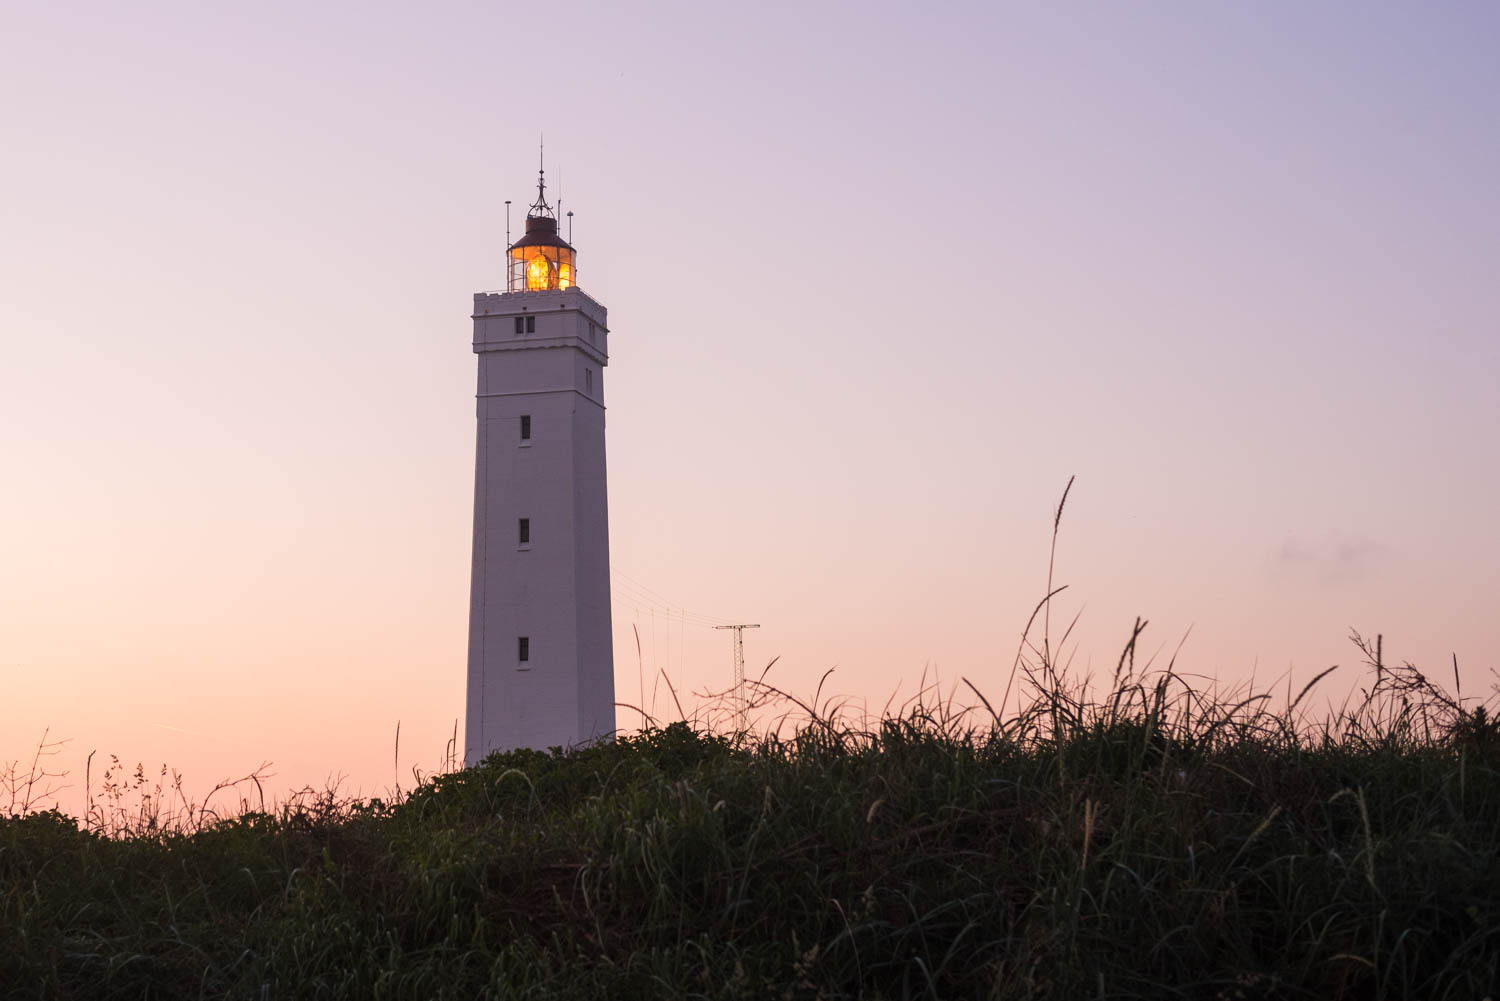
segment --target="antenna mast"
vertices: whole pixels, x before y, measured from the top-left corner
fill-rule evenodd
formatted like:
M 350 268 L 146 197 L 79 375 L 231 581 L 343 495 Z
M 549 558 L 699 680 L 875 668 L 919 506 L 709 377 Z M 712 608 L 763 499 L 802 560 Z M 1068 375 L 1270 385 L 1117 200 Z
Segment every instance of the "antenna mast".
M 745 727 L 748 704 L 744 691 L 744 675 L 743 630 L 748 629 L 760 628 L 760 624 L 735 624 L 715 626 L 717 630 L 729 629 L 734 631 L 734 684 L 732 700 L 741 730 Z

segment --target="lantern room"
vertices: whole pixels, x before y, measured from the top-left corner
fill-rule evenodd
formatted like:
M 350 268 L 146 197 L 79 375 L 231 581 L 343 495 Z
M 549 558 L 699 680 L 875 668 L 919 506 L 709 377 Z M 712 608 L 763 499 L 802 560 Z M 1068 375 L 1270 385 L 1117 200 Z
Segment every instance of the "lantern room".
M 526 220 L 525 235 L 509 247 L 509 269 L 508 292 L 566 289 L 576 284 L 576 251 L 557 233 L 557 221 L 554 217 L 530 215 Z
M 576 283 L 576 250 L 559 235 L 557 217 L 546 199 L 544 172 L 539 171 L 537 200 L 530 208 L 525 219 L 525 234 L 508 248 L 508 269 L 507 292 L 558 290 L 573 287 Z

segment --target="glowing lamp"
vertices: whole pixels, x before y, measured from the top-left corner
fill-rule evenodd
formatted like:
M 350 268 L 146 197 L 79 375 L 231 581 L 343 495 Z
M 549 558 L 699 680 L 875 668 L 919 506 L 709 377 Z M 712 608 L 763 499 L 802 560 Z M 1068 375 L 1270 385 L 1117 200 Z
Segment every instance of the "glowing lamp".
M 527 217 L 525 235 L 509 247 L 510 291 L 534 291 L 566 289 L 576 283 L 576 250 L 560 237 L 557 231 L 557 220 L 549 215 L 535 214 Z

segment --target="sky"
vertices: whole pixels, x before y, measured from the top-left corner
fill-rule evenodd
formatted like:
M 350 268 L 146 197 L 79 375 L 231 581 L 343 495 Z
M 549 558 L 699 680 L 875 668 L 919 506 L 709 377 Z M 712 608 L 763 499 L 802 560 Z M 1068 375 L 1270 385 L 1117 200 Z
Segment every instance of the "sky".
M 370 794 L 439 764 L 463 709 L 475 445 L 471 294 L 502 285 L 506 198 L 520 227 L 544 133 L 550 192 L 573 211 L 580 286 L 610 310 L 608 458 L 617 699 L 675 716 L 664 676 L 684 698 L 729 685 L 732 645 L 712 622 L 759 622 L 745 637 L 748 671 L 805 696 L 820 683 L 874 712 L 934 678 L 1003 690 L 1028 616 L 1046 589 L 1054 508 L 1072 476 L 1056 553 L 1054 624 L 1079 619 L 1064 651 L 1078 671 L 1110 672 L 1137 616 L 1150 621 L 1141 648 L 1219 685 L 1295 685 L 1338 663 L 1324 689 L 1335 702 L 1361 678 L 1349 630 L 1385 636 L 1385 654 L 1483 696 L 1497 681 L 1500 465 L 1500 9 L 1489 3 L 866 4 L 840 4 L 29 4 L 6 14 L 0 115 L 0 761 L 29 760 L 45 730 L 77 792 L 88 752 L 178 769 L 192 794 L 268 762 L 275 789 L 336 781 Z

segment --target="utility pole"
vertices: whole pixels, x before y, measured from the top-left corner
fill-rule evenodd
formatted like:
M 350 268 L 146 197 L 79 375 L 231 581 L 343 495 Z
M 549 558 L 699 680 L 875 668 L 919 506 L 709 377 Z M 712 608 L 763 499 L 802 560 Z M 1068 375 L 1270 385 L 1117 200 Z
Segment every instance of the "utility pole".
M 734 631 L 734 685 L 732 699 L 741 729 L 745 725 L 748 703 L 744 691 L 744 675 L 743 630 L 748 629 L 760 628 L 760 624 L 735 624 L 715 626 L 719 630 L 730 629 Z

